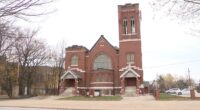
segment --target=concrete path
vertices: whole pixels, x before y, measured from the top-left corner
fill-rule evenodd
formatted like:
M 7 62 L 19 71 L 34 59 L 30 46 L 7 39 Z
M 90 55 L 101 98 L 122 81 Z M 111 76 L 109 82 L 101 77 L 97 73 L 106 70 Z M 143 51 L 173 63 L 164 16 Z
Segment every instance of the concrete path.
M 141 95 L 143 96 L 131 97 L 123 97 L 122 101 L 155 101 L 155 98 L 151 95 Z

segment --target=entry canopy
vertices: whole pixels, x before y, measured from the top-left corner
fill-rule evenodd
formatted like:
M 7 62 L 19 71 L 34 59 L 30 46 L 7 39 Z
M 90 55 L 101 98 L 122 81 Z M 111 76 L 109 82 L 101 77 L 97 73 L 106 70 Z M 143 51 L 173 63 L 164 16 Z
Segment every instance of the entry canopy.
M 61 77 L 61 79 L 80 79 L 81 78 L 80 73 L 70 70 L 66 71 L 65 72 Z
M 121 74 L 120 78 L 124 77 L 129 78 L 134 77 L 138 78 L 136 77 L 140 77 L 140 76 L 137 72 L 132 69 L 130 65 L 129 64 L 129 68 L 124 72 L 122 73 L 124 74 Z

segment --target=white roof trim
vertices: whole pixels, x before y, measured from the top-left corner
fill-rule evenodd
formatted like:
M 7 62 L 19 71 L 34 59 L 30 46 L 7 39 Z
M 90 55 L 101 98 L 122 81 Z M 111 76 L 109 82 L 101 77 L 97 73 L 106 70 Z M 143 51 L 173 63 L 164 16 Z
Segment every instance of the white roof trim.
M 136 66 L 132 66 L 130 67 L 138 70 L 144 70 L 141 68 Z M 120 69 L 119 70 L 119 71 L 123 71 L 129 68 L 129 66 L 125 66 L 127 67 L 124 67 Z
M 136 77 L 140 77 L 140 75 L 132 69 L 130 69 L 126 70 L 122 75 L 121 73 L 120 78 L 124 77 L 129 71 L 130 71 L 136 75 Z
M 70 68 L 70 70 L 76 70 L 80 72 L 84 72 L 86 71 L 78 68 Z
M 85 72 L 85 70 L 79 68 L 76 68 L 76 66 L 78 66 L 78 65 L 71 65 L 71 66 L 68 66 L 68 70 L 75 70 L 80 72 Z M 71 67 L 72 66 L 72 67 Z M 75 67 L 74 67 L 75 66 Z
M 76 80 L 77 78 L 76 74 L 75 76 L 74 73 L 70 70 L 66 71 L 61 77 L 61 79 L 65 79 L 64 78 L 67 74 L 71 74 Z
M 140 75 L 135 71 L 131 68 L 131 64 L 129 64 L 128 68 L 124 73 L 120 75 L 120 78 L 124 77 L 124 76 L 130 71 L 136 75 L 136 77 L 140 77 Z
M 124 39 L 126 40 L 121 40 L 118 42 L 124 42 L 137 41 L 141 41 L 141 39 Z

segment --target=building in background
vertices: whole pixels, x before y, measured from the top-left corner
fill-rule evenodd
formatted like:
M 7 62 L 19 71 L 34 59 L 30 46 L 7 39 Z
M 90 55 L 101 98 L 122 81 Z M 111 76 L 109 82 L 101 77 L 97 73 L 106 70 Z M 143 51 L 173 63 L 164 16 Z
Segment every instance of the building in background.
M 28 79 L 32 81 L 31 90 L 30 96 L 41 95 L 57 95 L 58 93 L 58 86 L 59 78 L 58 67 L 42 66 L 36 66 L 28 69 L 34 69 L 34 72 L 32 73 L 28 73 L 32 75 L 31 79 Z M 19 89 L 17 81 L 18 79 L 18 72 L 20 68 L 18 68 L 18 64 L 14 62 L 10 62 L 6 61 L 6 59 L 2 57 L 0 57 L 0 95 L 12 95 L 12 97 L 18 97 Z M 26 89 L 24 95 L 27 95 Z M 27 89 L 27 86 L 24 88 Z
M 59 86 L 58 82 L 59 76 L 57 70 L 58 72 L 58 68 L 57 67 L 43 66 L 38 66 L 34 68 L 35 70 L 35 72 L 33 74 L 33 80 L 34 78 L 33 83 L 31 89 L 31 94 L 34 95 L 57 95 L 58 89 L 58 84 Z
M 101 36 L 90 50 L 82 46 L 74 45 L 70 47 L 66 48 L 65 69 L 65 73 L 61 77 L 61 85 L 60 92 L 67 95 L 79 94 L 80 95 L 111 95 L 120 94 L 129 96 L 133 96 L 139 94 L 141 88 L 143 88 L 143 77 L 142 60 L 141 45 L 140 22 L 140 15 L 139 4 L 127 4 L 123 5 L 118 5 L 118 13 L 119 35 L 119 48 L 114 46 L 106 40 L 106 39 L 102 34 Z

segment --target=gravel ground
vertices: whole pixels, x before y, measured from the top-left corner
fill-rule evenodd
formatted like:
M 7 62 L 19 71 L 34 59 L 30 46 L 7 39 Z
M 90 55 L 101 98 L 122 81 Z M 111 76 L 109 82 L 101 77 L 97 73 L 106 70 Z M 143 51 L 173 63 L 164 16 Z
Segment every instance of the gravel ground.
M 55 100 L 55 96 L 53 99 L 52 97 L 48 98 L 44 98 L 43 100 L 39 99 L 37 100 L 36 98 L 17 100 L 8 100 L 0 101 L 0 107 L 28 107 L 35 108 L 33 107 L 40 108 L 44 108 L 49 109 L 47 108 L 57 109 L 76 110 L 199 110 L 200 108 L 200 101 L 155 101 L 152 96 L 146 95 L 147 96 L 131 97 L 124 97 L 124 99 L 120 101 L 73 101 L 59 100 Z

